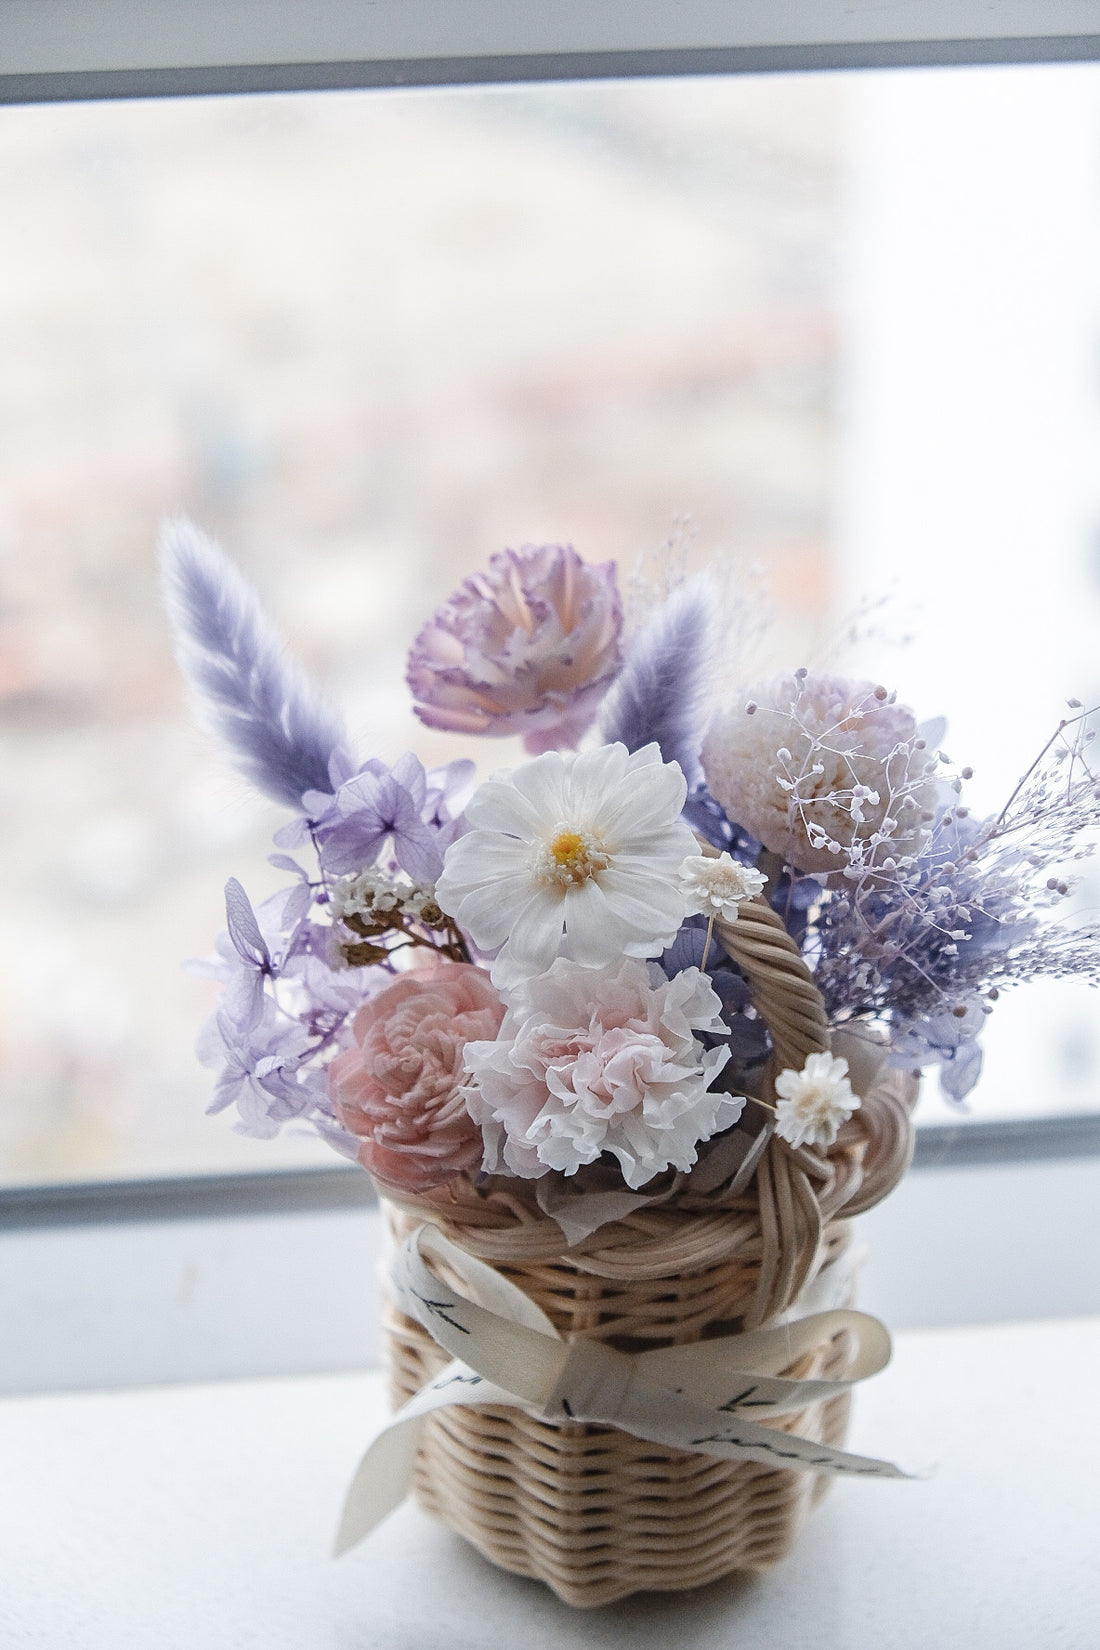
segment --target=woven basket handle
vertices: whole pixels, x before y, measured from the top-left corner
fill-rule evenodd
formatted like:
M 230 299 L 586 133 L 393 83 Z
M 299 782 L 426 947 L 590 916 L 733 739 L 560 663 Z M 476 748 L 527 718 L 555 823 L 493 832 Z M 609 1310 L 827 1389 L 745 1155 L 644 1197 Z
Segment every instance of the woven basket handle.
M 779 917 L 761 898 L 740 905 L 735 922 L 715 921 L 714 935 L 743 973 L 751 989 L 754 1004 L 772 1036 L 776 1071 L 791 1068 L 801 1070 L 809 1054 L 829 1050 L 829 1035 L 823 999 L 794 942 Z
M 806 1244 L 796 1231 L 798 1206 L 809 1223 L 823 1198 L 830 1214 L 860 1212 L 878 1202 L 899 1181 L 913 1154 L 912 1112 L 918 1085 L 910 1073 L 883 1073 L 824 1160 L 832 1172 L 852 1149 L 857 1154 L 840 1181 L 822 1183 L 808 1150 L 793 1151 L 774 1137 L 758 1179 L 762 1217 L 775 1242 L 764 1243 L 777 1254 L 805 1252 Z M 734 922 L 716 920 L 713 933 L 747 979 L 755 1006 L 771 1034 L 774 1049 L 766 1071 L 764 1099 L 774 1101 L 774 1078 L 785 1068 L 801 1070 L 809 1053 L 829 1051 L 831 1046 L 823 999 L 797 947 L 778 916 L 760 896 L 739 906 Z M 759 1289 L 746 1321 L 762 1321 L 783 1307 L 802 1282 L 800 1276 L 780 1288 L 762 1261 Z M 719 851 L 704 843 L 700 850 L 710 858 Z
M 829 1050 L 830 1040 L 823 999 L 798 949 L 781 919 L 761 897 L 740 904 L 735 921 L 715 920 L 714 935 L 744 975 L 752 993 L 753 1003 L 771 1034 L 774 1052 L 770 1067 L 770 1078 L 787 1067 L 801 1071 L 809 1054 Z M 706 846 L 703 851 L 709 858 L 718 852 Z

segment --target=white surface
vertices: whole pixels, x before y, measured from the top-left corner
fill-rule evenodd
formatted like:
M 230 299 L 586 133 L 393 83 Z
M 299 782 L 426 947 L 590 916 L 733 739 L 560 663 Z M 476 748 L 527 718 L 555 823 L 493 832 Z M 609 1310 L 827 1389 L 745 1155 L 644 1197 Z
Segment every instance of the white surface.
M 341 61 L 558 52 L 785 46 L 902 41 L 1045 38 L 1097 32 L 1095 0 L 864 0 L 784 0 L 681 0 L 676 6 L 631 0 L 555 0 L 553 5 L 503 3 L 499 0 L 310 0 L 148 0 L 4 0 L 0 8 L 0 61 L 6 74 L 241 64 Z
M 1100 1643 L 1100 1584 L 1095 1563 L 1100 1437 L 1093 1397 L 1100 1368 L 1100 1319 L 916 1334 L 900 1337 L 893 1366 L 860 1394 L 854 1444 L 938 1469 L 927 1481 L 837 1483 L 816 1513 L 796 1554 L 767 1576 L 716 1584 L 693 1595 L 644 1597 L 594 1613 L 575 1614 L 538 1586 L 495 1571 L 462 1543 L 406 1506 L 358 1550 L 337 1563 L 325 1556 L 343 1493 L 382 1400 L 377 1376 L 345 1376 L 24 1400 L 0 1403 L 0 1452 L 6 1489 L 0 1507 L 0 1643 L 4 1650 L 422 1650 L 468 1650 L 533 1643 L 570 1650 L 618 1646 L 712 1650 L 926 1650 L 930 1645 L 982 1650 L 1091 1650 Z

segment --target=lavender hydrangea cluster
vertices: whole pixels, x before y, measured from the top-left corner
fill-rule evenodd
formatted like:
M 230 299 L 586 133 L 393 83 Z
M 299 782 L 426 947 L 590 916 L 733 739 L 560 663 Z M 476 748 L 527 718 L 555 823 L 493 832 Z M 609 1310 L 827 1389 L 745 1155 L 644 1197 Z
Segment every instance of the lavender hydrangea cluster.
M 871 1041 L 895 1067 L 937 1068 L 944 1093 L 960 1102 L 979 1077 L 982 1028 L 1002 988 L 1038 975 L 1100 977 L 1100 928 L 1049 920 L 1070 889 L 1069 867 L 1096 843 L 1100 797 L 1084 712 L 1065 719 L 997 817 L 975 820 L 962 798 L 969 769 L 956 772 L 937 749 L 943 725 L 923 724 L 883 686 L 800 668 L 712 704 L 715 600 L 706 579 L 678 585 L 627 638 L 614 563 L 591 567 L 565 546 L 506 551 L 454 593 L 417 636 L 407 670 L 421 720 L 437 729 L 521 737 L 532 759 L 479 783 L 470 761 L 426 770 L 416 755 L 356 760 L 337 719 L 291 662 L 253 595 L 215 545 L 179 521 L 163 537 L 165 584 L 182 666 L 209 719 L 250 779 L 294 812 L 275 840 L 287 885 L 256 909 L 235 879 L 226 884 L 226 927 L 209 971 L 224 987 L 199 1048 L 216 1075 L 212 1111 L 235 1107 L 240 1129 L 265 1137 L 292 1123 L 307 1124 L 385 1183 L 420 1192 L 460 1172 L 571 1176 L 585 1165 L 613 1163 L 632 1192 L 666 1171 L 690 1172 L 703 1145 L 735 1124 L 774 1052 L 742 972 L 713 934 L 752 901 L 777 912 L 823 997 L 834 1045 L 797 1071 L 774 1072 L 774 1129 L 795 1149 L 827 1149 L 860 1101 L 844 1050 Z
M 200 1036 L 199 1057 L 218 1073 L 211 1112 L 235 1105 L 244 1132 L 269 1138 L 291 1119 L 309 1123 L 338 1150 L 357 1157 L 361 1144 L 339 1121 L 330 1095 L 327 1061 L 349 1043 L 356 1014 L 384 983 L 396 977 L 405 952 L 457 962 L 470 960 L 464 941 L 434 902 L 434 879 L 460 826 L 460 802 L 468 790 L 471 764 L 460 762 L 428 772 L 408 753 L 390 768 L 374 758 L 328 792 L 307 791 L 302 798 L 306 811 L 276 834 L 277 847 L 312 850 L 313 869 L 285 852 L 271 856 L 271 863 L 295 879 L 255 910 L 238 880 L 230 879 L 225 889 L 226 925 L 215 962 L 198 966 L 224 986 L 220 1004 Z M 366 863 L 372 870 L 357 877 L 343 874 Z

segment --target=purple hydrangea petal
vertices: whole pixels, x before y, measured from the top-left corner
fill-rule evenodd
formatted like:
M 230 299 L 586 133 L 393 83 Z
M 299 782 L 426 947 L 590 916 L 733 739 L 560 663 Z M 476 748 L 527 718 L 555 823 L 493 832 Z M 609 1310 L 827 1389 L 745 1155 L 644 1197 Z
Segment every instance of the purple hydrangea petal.
M 446 820 L 436 827 L 422 817 L 427 810 L 437 815 L 445 804 L 438 784 L 429 787 L 428 775 L 415 755 L 406 752 L 390 770 L 376 758 L 363 765 L 362 769 L 339 788 L 333 803 L 315 823 L 315 832 L 323 865 L 328 874 L 348 875 L 375 863 L 388 844 L 397 865 L 418 881 L 433 881 L 441 874 L 443 851 L 455 833 L 453 821 Z
M 234 878 L 230 878 L 224 889 L 228 933 L 234 947 L 245 962 L 267 969 L 271 967 L 271 955 L 262 934 L 251 904 L 240 882 Z
M 939 1069 L 939 1081 L 941 1089 L 949 1099 L 960 1102 L 970 1093 L 980 1077 L 983 1061 L 983 1052 L 980 1044 L 975 1040 L 969 1040 L 959 1045 L 952 1058 L 943 1062 Z
M 226 979 L 221 1004 L 221 1015 L 225 1023 L 239 1037 L 245 1036 L 262 1021 L 266 1000 L 265 975 L 261 970 L 247 965 L 238 965 Z

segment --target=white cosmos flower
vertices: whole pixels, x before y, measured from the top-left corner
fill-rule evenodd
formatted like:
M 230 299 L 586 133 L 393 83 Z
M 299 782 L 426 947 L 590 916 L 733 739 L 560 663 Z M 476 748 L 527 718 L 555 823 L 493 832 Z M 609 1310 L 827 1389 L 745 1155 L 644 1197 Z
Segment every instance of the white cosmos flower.
M 860 1105 L 860 1099 L 853 1092 L 848 1077 L 848 1064 L 845 1058 L 818 1051 L 809 1055 L 800 1073 L 789 1067 L 776 1078 L 776 1133 L 795 1148 L 805 1144 L 829 1146 L 835 1141 L 840 1124 L 846 1121 Z
M 669 1166 L 686 1172 L 696 1161 L 698 1144 L 735 1123 L 745 1099 L 709 1089 L 730 1055 L 726 1045 L 707 1050 L 695 1032 L 725 1033 L 721 1004 L 706 975 L 691 967 L 667 979 L 657 964 L 627 959 L 610 968 L 593 970 L 559 958 L 550 969 L 518 990 L 494 1041 L 470 1041 L 463 1050 L 469 1081 L 462 1091 L 468 1111 L 483 1130 L 486 1171 L 503 1169 L 523 1178 L 538 1178 L 553 1170 L 569 1175 L 606 1153 L 618 1159 L 626 1185 L 636 1191 Z
M 465 811 L 472 829 L 449 847 L 436 891 L 438 904 L 486 951 L 501 947 L 490 973 L 500 991 L 546 971 L 559 955 L 592 969 L 625 957 L 654 957 L 671 944 L 686 914 L 678 867 L 696 845 L 692 830 L 680 819 L 687 787 L 679 765 L 663 763 L 656 743 L 630 754 L 623 744 L 614 744 L 571 756 L 552 751 L 483 782 Z

